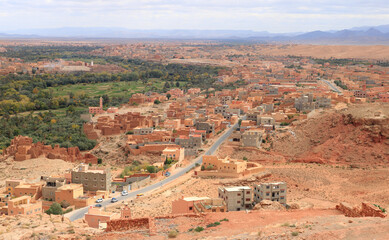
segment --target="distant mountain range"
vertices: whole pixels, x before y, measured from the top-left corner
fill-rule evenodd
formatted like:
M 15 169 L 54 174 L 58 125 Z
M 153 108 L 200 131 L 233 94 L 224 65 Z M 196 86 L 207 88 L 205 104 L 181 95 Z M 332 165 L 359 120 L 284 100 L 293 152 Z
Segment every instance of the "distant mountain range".
M 94 39 L 98 38 L 113 39 L 204 39 L 227 40 L 239 41 L 262 42 L 302 43 L 319 44 L 380 44 L 389 45 L 389 25 L 382 25 L 380 26 L 372 26 L 356 27 L 339 31 L 317 31 L 302 33 L 270 33 L 266 31 L 236 30 L 131 30 L 124 28 L 112 28 L 90 27 L 85 28 L 79 27 L 70 27 L 47 29 L 30 29 L 9 31 L 6 33 L 0 33 L 0 38 L 90 38 Z

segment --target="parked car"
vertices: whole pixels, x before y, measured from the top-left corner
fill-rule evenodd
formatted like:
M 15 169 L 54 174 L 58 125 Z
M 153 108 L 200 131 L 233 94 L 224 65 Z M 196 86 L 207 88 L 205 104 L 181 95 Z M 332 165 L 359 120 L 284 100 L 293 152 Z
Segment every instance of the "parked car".
M 124 196 L 128 195 L 128 192 L 126 191 L 122 191 L 121 195 Z
M 139 193 L 141 194 L 137 194 L 137 197 L 140 197 L 144 195 L 143 193 Z
M 111 203 L 114 203 L 118 201 L 116 198 L 112 198 L 111 201 Z
M 166 172 L 165 175 L 167 177 L 169 177 L 171 175 L 170 172 Z
M 100 204 L 97 204 L 94 206 L 99 208 L 103 206 Z
M 102 200 L 104 199 L 100 198 L 96 200 L 96 203 L 100 203 L 104 201 Z

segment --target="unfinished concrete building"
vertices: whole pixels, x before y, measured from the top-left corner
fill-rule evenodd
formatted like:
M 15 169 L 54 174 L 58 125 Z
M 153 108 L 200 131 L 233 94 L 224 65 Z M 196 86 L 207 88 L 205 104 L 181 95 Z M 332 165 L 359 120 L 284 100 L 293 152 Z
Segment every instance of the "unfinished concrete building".
M 71 173 L 72 183 L 76 183 L 84 185 L 83 186 L 85 191 L 96 191 L 101 190 L 108 191 L 110 190 L 111 182 L 111 173 L 109 168 L 96 168 L 98 167 L 89 168 L 89 166 L 85 164 L 80 164 L 80 165 L 71 171 Z
M 313 101 L 313 94 L 309 93 L 304 95 L 299 98 L 295 98 L 295 102 L 294 106 L 297 110 L 301 112 L 302 111 L 311 111 L 315 109 L 315 104 Z
M 262 136 L 262 131 L 258 130 L 248 130 L 243 133 L 241 138 L 242 146 L 245 147 L 254 147 L 259 148 L 261 144 Z
M 273 125 L 271 126 L 275 125 L 275 119 L 271 117 L 260 117 L 259 120 L 258 125 L 264 126 L 265 125 Z
M 277 182 L 273 183 L 263 183 L 256 185 L 254 185 L 254 200 L 257 204 L 263 200 L 267 200 L 276 201 L 284 205 L 286 205 L 287 185 L 285 182 Z
M 229 211 L 238 211 L 242 210 L 251 209 L 253 205 L 251 204 L 253 203 L 252 190 L 250 187 L 244 186 L 240 186 L 236 187 L 222 187 L 218 189 L 218 196 L 226 202 L 228 212 Z
M 205 130 L 207 134 L 214 133 L 215 129 L 214 123 L 204 122 L 197 122 L 195 125 L 196 130 Z
M 46 183 L 42 188 L 42 198 L 47 201 L 54 201 L 55 199 L 55 193 L 58 188 L 66 184 L 66 180 L 65 178 L 55 177 L 42 177 L 40 178 L 46 182 Z

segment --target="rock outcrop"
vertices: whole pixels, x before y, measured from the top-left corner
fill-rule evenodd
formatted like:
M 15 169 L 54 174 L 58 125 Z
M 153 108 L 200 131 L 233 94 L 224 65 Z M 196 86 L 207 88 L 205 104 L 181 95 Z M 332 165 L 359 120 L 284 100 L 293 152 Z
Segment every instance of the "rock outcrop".
M 362 203 L 361 206 L 355 206 L 353 207 L 346 203 L 343 202 L 336 206 L 336 210 L 337 209 L 342 212 L 345 216 L 350 217 L 379 217 L 383 218 L 386 217 L 386 213 L 385 213 L 378 207 L 370 203 Z

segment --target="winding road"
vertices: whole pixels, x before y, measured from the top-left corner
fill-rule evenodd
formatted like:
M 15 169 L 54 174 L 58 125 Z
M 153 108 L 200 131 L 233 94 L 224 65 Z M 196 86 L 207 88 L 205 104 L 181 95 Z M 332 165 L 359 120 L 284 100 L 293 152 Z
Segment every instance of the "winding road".
M 178 178 L 182 176 L 188 172 L 194 167 L 202 162 L 202 157 L 205 155 L 212 155 L 217 149 L 231 134 L 238 126 L 238 122 L 232 126 L 220 136 L 208 150 L 203 154 L 197 158 L 190 164 L 168 177 L 158 182 L 137 190 L 129 192 L 128 195 L 116 197 L 119 202 L 133 198 L 137 196 L 137 194 L 143 194 L 155 190 L 168 183 L 172 182 Z M 70 221 L 74 221 L 78 219 L 83 218 L 88 211 L 89 206 L 73 211 L 65 215 Z M 112 204 L 109 198 L 101 203 L 102 207 L 105 207 Z

